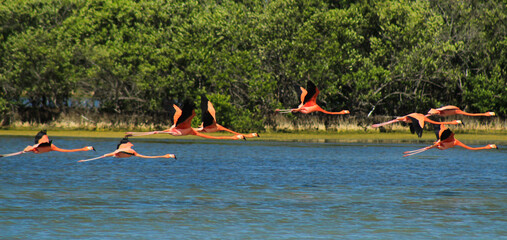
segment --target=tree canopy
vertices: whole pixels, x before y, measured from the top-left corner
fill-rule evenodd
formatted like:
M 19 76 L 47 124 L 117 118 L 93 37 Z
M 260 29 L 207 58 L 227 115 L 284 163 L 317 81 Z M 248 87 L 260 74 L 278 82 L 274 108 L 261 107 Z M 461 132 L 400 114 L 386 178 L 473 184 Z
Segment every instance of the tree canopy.
M 262 129 L 263 116 L 276 108 L 299 105 L 294 86 L 306 86 L 306 81 L 312 80 L 321 90 L 319 101 L 330 110 L 349 109 L 354 114 L 366 114 L 375 108 L 373 114 L 394 115 L 421 112 L 443 105 L 455 105 L 472 112 L 494 111 L 505 118 L 507 111 L 507 31 L 505 2 L 468 0 L 450 1 L 437 0 L 429 1 L 389 0 L 374 1 L 280 0 L 217 1 L 169 0 L 159 1 L 137 0 L 13 0 L 0 4 L 0 116 L 24 112 L 27 121 L 50 122 L 58 113 L 77 109 L 116 114 L 138 114 L 148 116 L 164 113 L 165 100 L 181 101 L 206 94 L 217 109 L 217 115 L 225 125 L 234 125 L 239 129 Z

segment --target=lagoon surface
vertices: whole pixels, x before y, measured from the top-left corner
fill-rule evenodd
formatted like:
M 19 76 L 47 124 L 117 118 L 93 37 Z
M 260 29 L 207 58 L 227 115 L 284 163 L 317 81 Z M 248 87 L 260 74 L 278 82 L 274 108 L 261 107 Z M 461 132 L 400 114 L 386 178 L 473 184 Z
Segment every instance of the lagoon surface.
M 55 145 L 61 148 L 78 148 L 93 144 L 97 152 L 26 154 L 0 159 L 0 239 L 395 239 L 507 239 L 507 152 L 503 150 L 469 151 L 458 147 L 443 151 L 433 149 L 411 157 L 403 158 L 401 152 L 426 146 L 426 144 L 273 142 L 263 141 L 216 141 L 205 139 L 180 140 L 170 136 L 166 139 L 131 139 L 140 155 L 176 154 L 178 159 L 107 158 L 83 163 L 75 162 L 114 151 L 120 139 L 70 138 L 52 138 Z M 0 137 L 0 153 L 16 152 L 33 143 L 33 137 Z

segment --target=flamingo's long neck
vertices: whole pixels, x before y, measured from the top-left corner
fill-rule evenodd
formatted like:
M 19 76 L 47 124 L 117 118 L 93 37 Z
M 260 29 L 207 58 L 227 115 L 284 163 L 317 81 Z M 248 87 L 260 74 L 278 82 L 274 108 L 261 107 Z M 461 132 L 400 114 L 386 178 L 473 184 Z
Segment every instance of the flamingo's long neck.
M 168 154 L 160 156 L 147 156 L 139 154 L 135 155 L 138 157 L 151 159 L 160 158 L 176 158 L 174 154 Z
M 248 138 L 252 138 L 259 137 L 259 134 L 257 133 L 251 133 L 247 134 L 244 134 L 242 135 Z
M 434 121 L 428 118 L 425 118 L 425 122 L 428 122 L 433 124 L 446 125 L 456 125 L 462 123 L 456 120 L 454 120 L 450 122 L 440 122 Z
M 195 131 L 191 134 L 201 137 L 211 139 L 227 139 L 236 140 L 241 139 L 241 135 L 231 136 L 212 136 L 206 135 Z
M 478 113 L 468 113 L 460 110 L 456 110 L 456 113 L 459 114 L 469 116 L 495 116 L 495 113 L 494 112 Z
M 85 151 L 89 151 L 93 149 L 94 148 L 89 146 L 77 149 L 62 149 L 57 147 L 53 145 L 52 145 L 51 149 L 52 151 L 65 152 L 74 152 Z
M 236 135 L 242 135 L 239 133 L 224 127 L 222 125 L 216 124 L 218 130 L 221 131 L 226 131 L 232 133 Z
M 320 111 L 326 114 L 335 115 L 340 115 L 347 114 L 347 112 L 346 111 L 334 112 L 330 112 L 325 110 L 321 108 L 319 108 L 319 112 Z
M 455 143 L 456 145 L 460 146 L 469 150 L 479 150 L 490 149 L 494 148 L 495 145 L 491 144 L 485 145 L 487 146 L 479 147 L 471 147 L 464 144 L 458 140 L 456 138 Z
M 314 101 L 308 101 L 304 106 L 304 108 L 306 108 L 307 113 L 318 111 L 326 114 L 335 115 L 339 115 L 351 113 L 347 110 L 343 110 L 339 112 L 331 112 L 323 109 Z M 304 111 L 303 113 L 305 113 Z
M 256 133 L 242 134 L 226 128 L 218 124 L 217 125 L 218 130 L 222 131 L 226 131 L 232 133 L 236 135 L 243 135 L 245 137 L 251 138 L 258 137 L 260 136 Z

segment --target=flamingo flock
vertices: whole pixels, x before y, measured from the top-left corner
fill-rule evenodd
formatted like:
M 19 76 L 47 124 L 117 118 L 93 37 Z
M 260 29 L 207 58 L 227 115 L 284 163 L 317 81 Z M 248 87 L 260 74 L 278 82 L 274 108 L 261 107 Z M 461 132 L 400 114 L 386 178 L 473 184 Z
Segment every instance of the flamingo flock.
M 212 139 L 227 139 L 236 140 L 245 139 L 244 135 L 236 133 L 232 136 L 225 136 L 221 137 L 213 136 L 202 134 L 203 128 L 192 128 L 191 123 L 193 118 L 196 115 L 195 110 L 195 104 L 191 100 L 186 99 L 180 109 L 175 103 L 172 106 L 174 114 L 173 119 L 173 125 L 168 129 L 160 131 L 144 132 L 127 132 L 125 136 L 143 136 L 155 134 L 169 134 L 174 136 L 178 136 L 193 135 L 205 138 Z M 216 123 L 215 121 L 215 126 L 217 126 Z M 214 109 L 213 114 L 214 116 Z
M 455 146 L 459 146 L 471 150 L 496 149 L 499 148 L 494 144 L 489 144 L 485 146 L 481 147 L 471 147 L 464 144 L 457 139 L 454 138 L 454 134 L 451 130 L 444 126 L 436 124 L 435 129 L 437 140 L 433 145 L 419 149 L 415 150 L 409 151 L 404 152 L 404 157 L 409 156 L 420 153 L 433 148 L 437 148 L 443 150 L 451 148 Z
M 412 113 L 402 117 L 397 117 L 396 119 L 389 121 L 372 125 L 373 129 L 378 127 L 397 122 L 402 122 L 409 123 L 411 132 L 416 133 L 420 138 L 422 135 L 422 131 L 424 127 L 424 121 L 432 124 L 435 131 L 437 141 L 433 145 L 420 149 L 404 152 L 404 158 L 405 157 L 420 153 L 433 148 L 443 150 L 458 146 L 471 150 L 498 149 L 497 145 L 493 144 L 489 144 L 483 147 L 471 147 L 466 145 L 454 138 L 454 133 L 448 128 L 443 125 L 450 125 L 463 124 L 462 120 L 455 120 L 448 122 L 440 122 L 434 121 L 428 118 L 430 116 L 440 116 L 442 117 L 456 115 L 479 116 L 495 116 L 495 112 L 477 113 L 468 113 L 461 110 L 455 106 L 448 105 L 440 108 L 434 109 L 433 108 L 429 110 L 428 114 L 424 115 L 419 113 Z
M 195 128 L 191 127 L 192 120 L 196 115 L 195 110 L 196 106 L 192 100 L 186 98 L 180 106 L 171 103 L 167 106 L 172 114 L 172 125 L 167 129 L 158 131 L 144 132 L 127 132 L 124 137 L 117 146 L 115 151 L 93 158 L 80 160 L 77 162 L 86 162 L 108 157 L 121 158 L 137 157 L 142 158 L 177 158 L 174 154 L 167 154 L 159 156 L 148 156 L 139 154 L 132 148 L 134 145 L 128 138 L 158 134 L 168 134 L 174 136 L 179 136 L 192 135 L 203 138 L 212 139 L 245 140 L 248 138 L 259 137 L 258 133 L 241 134 L 225 127 L 217 123 L 216 112 L 212 104 L 205 95 L 201 95 L 201 123 L 199 127 Z M 494 149 L 498 149 L 497 145 L 491 144 L 481 147 L 471 147 L 464 144 L 454 137 L 454 133 L 444 125 L 452 125 L 463 124 L 462 120 L 454 120 L 446 122 L 440 122 L 428 118 L 434 116 L 444 117 L 454 115 L 479 116 L 495 116 L 495 112 L 477 113 L 468 113 L 463 111 L 457 107 L 451 105 L 435 109 L 431 108 L 426 115 L 419 113 L 413 113 L 385 122 L 374 124 L 370 127 L 375 128 L 399 122 L 403 122 L 409 124 L 411 133 L 415 133 L 419 138 L 422 137 L 423 130 L 426 122 L 432 124 L 436 135 L 437 141 L 432 145 L 419 149 L 404 152 L 404 157 L 420 153 L 433 148 L 443 150 L 458 146 L 471 150 Z M 333 112 L 322 109 L 317 103 L 317 97 L 320 92 L 313 82 L 308 81 L 306 89 L 301 86 L 296 88 L 301 102 L 297 108 L 287 109 L 276 109 L 275 113 L 298 113 L 307 114 L 315 112 L 319 112 L 331 115 L 338 115 L 349 114 L 350 110 L 342 110 L 338 112 Z M 57 147 L 50 141 L 46 130 L 42 130 L 35 135 L 35 145 L 28 146 L 21 151 L 8 154 L 0 154 L 0 157 L 9 157 L 31 152 L 38 154 L 52 151 L 63 152 L 79 152 L 95 150 L 94 146 L 86 146 L 82 148 L 74 149 L 62 149 Z M 212 136 L 203 133 L 213 133 L 214 132 L 223 131 L 233 134 L 229 136 Z
M 7 154 L 0 154 L 0 157 L 8 157 L 22 154 L 32 152 L 36 154 L 45 153 L 52 151 L 63 152 L 77 152 L 94 150 L 95 152 L 95 148 L 91 146 L 87 146 L 82 148 L 76 149 L 63 149 L 56 147 L 48 137 L 47 132 L 46 130 L 41 130 L 43 131 L 38 132 L 35 137 L 35 145 L 25 147 L 25 149 L 21 151 L 13 153 Z

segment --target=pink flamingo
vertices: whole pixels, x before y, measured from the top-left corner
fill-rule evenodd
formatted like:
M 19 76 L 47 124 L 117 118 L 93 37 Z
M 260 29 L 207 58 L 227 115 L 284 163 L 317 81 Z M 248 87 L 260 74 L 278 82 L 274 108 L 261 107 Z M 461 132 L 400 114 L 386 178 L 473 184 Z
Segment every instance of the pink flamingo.
M 306 114 L 318 111 L 326 114 L 339 115 L 344 114 L 348 114 L 351 112 L 348 110 L 343 110 L 339 112 L 330 112 L 323 109 L 316 103 L 316 98 L 320 92 L 313 82 L 309 81 L 307 83 L 307 89 L 300 87 L 301 92 L 300 97 L 301 103 L 298 108 L 292 109 L 275 109 L 276 112 L 284 113 L 288 113 L 293 112 L 291 113 L 300 112 Z
M 50 141 L 47 135 L 47 131 L 45 130 L 40 130 L 35 137 L 35 141 L 36 145 L 28 146 L 22 151 L 17 152 L 8 154 L 4 154 L 0 155 L 0 157 L 8 157 L 22 154 L 30 152 L 32 152 L 36 154 L 44 153 L 52 151 L 63 152 L 74 152 L 96 150 L 91 146 L 87 146 L 82 148 L 76 149 L 63 149 L 56 147 L 53 143 L 52 145 L 52 140 Z
M 426 122 L 428 122 L 434 124 L 454 124 L 452 125 L 459 124 L 463 124 L 461 120 L 454 120 L 450 122 L 440 122 L 434 121 L 419 113 L 412 113 L 405 116 L 399 117 L 396 118 L 396 119 L 381 123 L 372 125 L 373 128 L 375 128 L 389 124 L 398 122 L 402 122 L 409 123 L 410 125 L 410 129 L 411 133 L 417 133 L 418 137 L 421 137 L 425 123 Z
M 474 116 L 495 116 L 495 112 L 477 113 L 468 113 L 461 110 L 457 107 L 455 106 L 450 105 L 435 109 L 431 108 L 428 113 L 426 116 L 436 115 L 441 116 L 447 116 L 456 115 L 461 114 L 459 115 Z
M 224 127 L 216 122 L 216 117 L 215 110 L 212 104 L 207 98 L 204 94 L 201 98 L 202 121 L 202 122 L 200 127 L 196 129 L 196 131 L 201 132 L 205 132 L 210 133 L 220 131 L 226 131 L 232 133 L 236 135 L 242 135 L 248 138 L 255 137 L 259 137 L 259 134 L 257 133 L 241 134 L 239 133 Z
M 142 136 L 156 134 L 169 134 L 174 136 L 178 136 L 193 135 L 205 138 L 214 139 L 228 139 L 237 140 L 241 139 L 245 140 L 245 136 L 240 134 L 233 136 L 224 136 L 222 137 L 205 135 L 197 131 L 191 127 L 191 121 L 195 115 L 195 105 L 191 100 L 186 100 L 183 105 L 181 110 L 177 105 L 173 104 L 174 113 L 173 120 L 174 124 L 168 129 L 162 131 L 142 132 L 127 132 L 125 136 Z
M 95 160 L 107 157 L 126 158 L 134 156 L 136 157 L 147 158 L 175 158 L 177 157 L 173 154 L 168 154 L 160 156 L 148 156 L 142 155 L 138 153 L 131 147 L 135 146 L 125 137 L 119 142 L 121 143 L 117 145 L 117 150 L 113 152 L 97 157 L 89 159 L 81 160 L 77 161 L 79 162 L 83 162 Z

